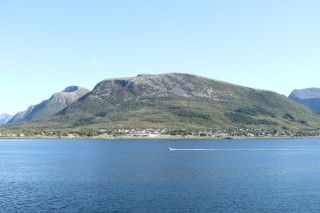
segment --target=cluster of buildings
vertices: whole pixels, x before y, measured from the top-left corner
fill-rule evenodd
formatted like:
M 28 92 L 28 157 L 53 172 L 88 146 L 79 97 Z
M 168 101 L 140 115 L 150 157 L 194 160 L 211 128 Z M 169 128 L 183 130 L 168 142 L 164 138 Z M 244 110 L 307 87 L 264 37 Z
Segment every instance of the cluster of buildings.
M 158 129 L 149 128 L 145 129 L 125 129 L 107 130 L 99 130 L 99 133 L 104 133 L 116 135 L 137 136 L 135 137 L 155 137 L 166 134 L 170 130 L 166 129 Z
M 204 130 L 188 130 L 186 129 L 176 130 L 165 128 L 167 129 L 157 129 L 149 128 L 147 129 L 127 129 L 105 130 L 99 130 L 100 133 L 106 133 L 116 135 L 128 136 L 139 137 L 155 137 L 163 135 L 180 136 L 214 137 L 217 138 L 225 138 L 248 137 L 311 137 L 320 136 L 320 130 L 308 130 L 300 131 L 286 130 L 280 131 L 275 129 L 273 130 L 267 130 L 256 128 L 249 129 L 245 129 L 239 128 L 240 129 L 218 130 L 214 130 L 210 129 Z
M 109 130 L 105 129 L 95 130 L 86 130 L 70 132 L 57 131 L 57 132 L 50 131 L 34 132 L 0 132 L 0 137 L 33 137 L 37 136 L 42 137 L 64 137 L 68 138 L 87 137 L 103 137 L 107 135 L 115 137 L 119 136 L 136 137 L 150 137 L 173 136 L 179 136 L 186 137 L 190 136 L 199 137 L 226 138 L 256 137 L 320 137 L 320 130 L 305 130 L 301 131 L 285 130 L 267 130 L 256 128 L 249 129 L 245 129 L 239 128 L 240 129 L 217 130 L 210 129 L 204 130 L 171 129 L 167 128 L 160 129 L 158 128 L 147 128 L 145 129 L 121 129 Z

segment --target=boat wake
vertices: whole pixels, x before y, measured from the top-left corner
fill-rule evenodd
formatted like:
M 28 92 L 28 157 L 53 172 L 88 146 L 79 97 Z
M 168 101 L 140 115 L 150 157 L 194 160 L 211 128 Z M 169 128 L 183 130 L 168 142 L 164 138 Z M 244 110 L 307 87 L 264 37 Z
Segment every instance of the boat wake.
M 170 147 L 166 149 L 170 151 L 320 151 L 320 149 L 199 149 L 191 149 L 185 148 L 187 149 L 177 148 L 170 148 Z

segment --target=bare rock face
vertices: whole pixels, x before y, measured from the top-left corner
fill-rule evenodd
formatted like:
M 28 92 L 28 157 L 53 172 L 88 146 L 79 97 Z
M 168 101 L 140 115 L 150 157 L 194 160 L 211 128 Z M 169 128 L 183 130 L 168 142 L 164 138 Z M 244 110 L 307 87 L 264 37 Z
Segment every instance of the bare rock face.
M 308 107 L 313 110 L 320 112 L 320 88 L 308 88 L 304 89 L 294 90 L 289 96 L 289 98 L 299 103 Z
M 72 87 L 68 87 L 62 91 L 54 94 L 47 100 L 45 100 L 40 103 L 35 105 L 31 105 L 28 109 L 22 112 L 20 112 L 13 116 L 8 123 L 14 123 L 24 121 L 31 121 L 44 119 L 49 117 L 57 113 L 77 100 L 87 94 L 90 90 L 81 87 L 75 86 L 70 86 Z
M 233 96 L 233 93 L 230 89 L 224 90 L 224 85 L 231 85 L 224 82 L 223 83 L 215 80 L 193 75 L 176 73 L 169 73 L 171 74 L 153 75 L 142 74 L 132 78 L 112 79 L 107 79 L 99 83 L 90 94 L 98 98 L 108 97 L 122 91 L 125 98 L 142 99 L 146 98 L 159 97 L 164 98 L 181 97 L 193 99 L 202 98 L 206 98 L 216 100 L 225 96 Z M 211 83 L 216 82 L 216 85 Z M 235 99 L 236 95 L 234 95 Z

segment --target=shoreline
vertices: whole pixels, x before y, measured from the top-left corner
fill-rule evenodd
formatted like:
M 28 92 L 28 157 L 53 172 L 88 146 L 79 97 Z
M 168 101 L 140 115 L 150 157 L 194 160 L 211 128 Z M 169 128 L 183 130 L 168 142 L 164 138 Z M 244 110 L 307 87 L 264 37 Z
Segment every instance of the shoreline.
M 188 140 L 195 140 L 193 139 L 200 140 L 233 140 L 254 139 L 299 139 L 308 138 L 312 139 L 313 138 L 315 139 L 320 138 L 320 136 L 297 137 L 296 136 L 292 137 L 288 136 L 278 137 L 267 136 L 263 137 L 239 137 L 229 138 L 205 136 L 178 136 L 163 135 L 154 137 L 132 136 L 104 136 L 82 137 L 72 137 L 64 136 L 66 137 L 40 136 L 22 136 L 24 137 L 18 136 L 0 136 L 0 140 L 3 139 L 55 139 L 60 140 L 58 139 L 65 140 L 75 140 L 79 139 L 80 140 L 84 139 L 109 140 L 123 140 L 127 139 L 134 140 L 153 140 L 166 139 L 170 139 L 175 140 L 173 139 Z

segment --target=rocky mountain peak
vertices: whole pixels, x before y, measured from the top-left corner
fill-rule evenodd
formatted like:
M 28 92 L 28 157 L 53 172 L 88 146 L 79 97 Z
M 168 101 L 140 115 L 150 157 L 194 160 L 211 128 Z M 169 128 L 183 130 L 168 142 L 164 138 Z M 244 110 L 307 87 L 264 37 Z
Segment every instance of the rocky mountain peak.
M 314 88 L 298 89 L 294 90 L 289 96 L 289 98 L 296 99 L 307 99 L 320 98 L 320 88 L 318 88 L 312 87 Z
M 22 112 L 17 113 L 8 123 L 14 123 L 24 121 L 31 121 L 44 119 L 49 117 L 57 113 L 77 100 L 85 95 L 91 91 L 89 90 L 81 87 L 75 86 L 66 87 L 63 91 L 53 94 L 49 99 L 45 100 L 38 104 L 28 107 L 28 109 Z
M 289 96 L 289 98 L 303 105 L 304 105 L 313 110 L 320 112 L 320 88 L 318 88 L 312 87 L 314 88 L 298 89 L 294 90 Z
M 12 117 L 13 116 L 6 113 L 2 113 L 4 114 L 0 114 L 0 126 L 2 124 L 6 124 Z

